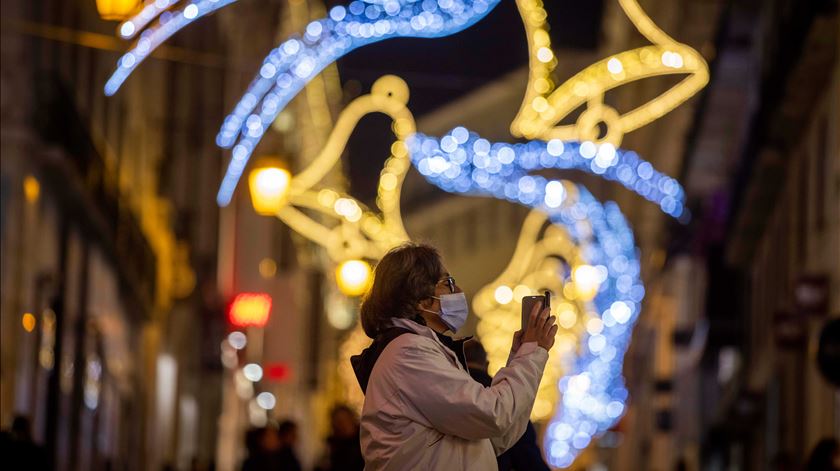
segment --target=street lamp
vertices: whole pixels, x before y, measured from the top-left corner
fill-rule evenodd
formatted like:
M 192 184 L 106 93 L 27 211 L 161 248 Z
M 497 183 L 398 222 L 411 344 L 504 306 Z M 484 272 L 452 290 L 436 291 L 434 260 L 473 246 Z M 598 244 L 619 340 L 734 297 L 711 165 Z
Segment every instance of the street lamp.
M 256 162 L 249 175 L 249 186 L 253 208 L 260 215 L 275 215 L 286 203 L 291 175 L 279 158 L 263 157 Z
M 348 296 L 359 296 L 365 293 L 370 283 L 371 276 L 372 272 L 370 264 L 362 260 L 347 260 L 339 265 L 336 270 L 336 280 L 339 288 L 342 293 Z
M 99 15 L 103 20 L 112 21 L 121 21 L 129 18 L 136 12 L 140 3 L 140 0 L 96 0 L 96 4 Z

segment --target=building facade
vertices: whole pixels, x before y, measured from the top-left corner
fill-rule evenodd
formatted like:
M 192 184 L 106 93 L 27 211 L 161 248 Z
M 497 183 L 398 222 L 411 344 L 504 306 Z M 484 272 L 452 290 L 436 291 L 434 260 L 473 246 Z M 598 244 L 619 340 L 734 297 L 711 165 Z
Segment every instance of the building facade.
M 215 460 L 217 411 L 221 376 L 219 346 L 225 328 L 215 286 L 218 212 L 212 194 L 221 166 L 221 153 L 213 144 L 213 117 L 221 114 L 224 59 L 219 52 L 218 29 L 213 19 L 185 34 L 145 65 L 120 94 L 106 98 L 101 89 L 125 45 L 114 36 L 116 22 L 103 20 L 94 1 L 9 1 L 2 4 L 2 311 L 2 426 L 7 428 L 15 415 L 30 419 L 34 440 L 42 445 L 54 469 L 158 469 L 166 464 L 186 468 L 192 462 L 205 465 Z
M 840 315 L 840 230 L 840 144 L 838 140 L 840 95 L 840 77 L 837 54 L 839 44 L 837 2 L 806 3 L 775 1 L 754 12 L 753 47 L 748 63 L 757 70 L 749 89 L 756 99 L 742 110 L 744 121 L 750 124 L 729 156 L 735 161 L 722 212 L 706 211 L 706 223 L 724 215 L 715 233 L 706 233 L 709 287 L 706 311 L 710 327 L 709 343 L 702 367 L 699 423 L 703 424 L 703 469 L 771 469 L 802 465 L 820 438 L 840 436 L 840 393 L 819 370 L 815 356 L 822 327 Z M 707 113 L 721 113 L 713 107 Z

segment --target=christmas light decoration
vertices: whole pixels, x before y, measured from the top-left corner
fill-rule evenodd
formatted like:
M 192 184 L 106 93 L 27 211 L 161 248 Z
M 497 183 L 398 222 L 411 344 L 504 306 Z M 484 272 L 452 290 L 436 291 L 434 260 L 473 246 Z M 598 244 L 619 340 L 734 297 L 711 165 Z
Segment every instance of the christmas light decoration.
M 551 416 L 545 440 L 546 457 L 553 466 L 566 467 L 597 435 L 613 425 L 624 412 L 627 393 L 620 373 L 624 355 L 644 294 L 632 232 L 615 203 L 600 203 L 581 185 L 531 174 L 542 169 L 574 169 L 615 181 L 652 202 L 674 218 L 683 215 L 684 192 L 679 184 L 630 151 L 617 148 L 625 134 L 661 117 L 692 96 L 708 82 L 708 66 L 695 50 L 672 39 L 652 22 L 635 0 L 618 0 L 625 14 L 651 45 L 625 51 L 596 62 L 557 87 L 550 78 L 556 61 L 548 33 L 547 16 L 540 0 L 516 0 L 528 37 L 530 73 L 524 99 L 510 131 L 531 141 L 518 144 L 492 143 L 460 127 L 440 138 L 415 134 L 415 121 L 407 107 L 408 87 L 397 77 L 382 77 L 369 94 L 351 102 L 340 116 L 321 154 L 290 181 L 276 215 L 301 235 L 324 247 L 332 260 L 378 259 L 390 248 L 408 239 L 398 206 L 404 176 L 411 163 L 432 183 L 452 193 L 492 196 L 534 208 L 522 228 L 515 255 L 503 273 L 479 291 L 472 304 L 479 318 L 478 331 L 488 350 L 491 370 L 497 370 L 504 361 L 512 332 L 518 327 L 521 296 L 549 287 L 559 298 L 552 306 L 561 328 L 531 417 L 541 420 Z M 328 17 L 309 23 L 302 34 L 285 40 L 267 56 L 258 74 L 221 129 L 216 143 L 232 149 L 232 157 L 217 198 L 220 205 L 228 205 L 253 149 L 290 100 L 325 67 L 355 48 L 393 37 L 442 37 L 464 29 L 483 18 L 499 0 L 389 0 L 358 2 L 332 8 Z M 376 210 L 330 187 L 315 187 L 338 162 L 347 140 L 362 116 L 379 111 L 391 117 L 396 139 L 380 176 Z M 132 50 L 120 59 L 117 70 L 106 85 L 106 94 L 113 94 L 145 57 L 180 28 L 236 0 L 195 0 L 178 9 L 179 0 L 158 0 L 148 3 L 139 14 L 119 27 L 121 37 L 140 37 Z M 657 97 L 623 114 L 604 102 L 604 92 L 632 81 L 668 74 L 684 74 L 688 77 Z M 341 347 L 340 371 L 354 385 L 348 359 L 369 341 L 358 327 Z M 573 125 L 557 125 L 581 104 L 587 106 Z M 350 402 L 360 406 L 361 395 L 350 392 Z M 597 128 L 602 122 L 608 130 L 602 137 Z
M 552 379 L 564 373 L 557 383 L 563 399 L 548 427 L 545 445 L 546 454 L 552 465 L 564 467 L 570 465 L 579 452 L 588 446 L 593 437 L 611 427 L 624 411 L 627 394 L 622 375 L 623 358 L 645 293 L 640 278 L 640 266 L 632 232 L 617 205 L 612 202 L 601 204 L 582 186 L 523 174 L 523 170 L 488 172 L 480 178 L 459 178 L 462 173 L 472 176 L 479 167 L 455 148 L 440 149 L 437 139 L 416 135 L 407 141 L 412 161 L 430 182 L 449 192 L 494 197 L 517 202 L 543 212 L 558 229 L 539 243 L 530 242 L 535 234 L 533 216 L 526 221 L 517 251 L 522 261 L 513 262 L 501 277 L 480 292 L 474 303 L 477 312 L 482 311 L 479 333 L 489 337 L 488 355 L 492 366 L 498 367 L 501 353 L 507 348 L 501 339 L 517 329 L 518 315 L 514 303 L 508 303 L 506 308 L 495 306 L 488 299 L 502 283 L 531 283 L 534 289 L 552 286 L 563 295 L 563 302 L 555 303 L 558 316 L 572 316 L 572 322 L 562 322 L 558 334 L 560 342 L 546 374 Z M 576 300 L 575 271 L 576 267 L 592 267 L 585 270 L 597 275 L 597 292 L 591 302 Z M 535 403 L 534 416 L 545 417 L 552 408 L 551 396 L 542 389 L 543 397 Z M 481 139 L 474 134 L 467 134 L 461 145 L 473 145 Z M 528 263 L 530 271 L 513 276 L 519 263 Z M 580 340 L 577 350 L 573 350 L 575 337 Z M 435 159 L 422 167 L 420 161 Z
M 147 3 L 139 13 L 130 19 L 122 23 L 118 29 L 119 35 L 125 38 L 132 38 L 157 17 L 158 22 L 139 34 L 139 39 L 129 52 L 125 54 L 119 59 L 117 68 L 105 84 L 104 90 L 106 95 L 110 96 L 117 92 L 129 75 L 159 46 L 177 32 L 194 21 L 238 0 L 199 0 L 189 3 L 181 10 L 169 10 L 180 1 L 176 0 L 157 0 Z
M 439 139 L 415 133 L 410 139 L 410 151 L 413 162 L 419 171 L 447 191 L 463 192 L 474 187 L 491 192 L 497 197 L 530 206 L 538 200 L 548 209 L 556 208 L 562 200 L 563 187 L 550 184 L 545 178 L 530 175 L 529 172 L 548 168 L 581 170 L 617 182 L 658 205 L 667 214 L 678 218 L 683 211 L 684 190 L 676 180 L 655 170 L 651 164 L 638 157 L 634 152 L 617 149 L 609 143 L 596 144 L 591 141 L 579 143 L 554 139 L 547 142 L 537 140 L 519 144 L 492 143 L 462 127 L 458 127 Z
M 599 123 L 606 124 L 606 133 L 600 140 L 618 146 L 625 134 L 646 125 L 671 111 L 703 88 L 709 81 L 708 65 L 696 50 L 671 38 L 652 21 L 635 0 L 618 0 L 622 10 L 641 34 L 653 44 L 619 53 L 590 65 L 556 88 L 550 76 L 557 62 L 552 53 L 546 13 L 541 0 L 516 0 L 525 27 L 529 50 L 529 80 L 520 109 L 511 126 L 511 134 L 528 138 L 599 140 Z M 604 92 L 642 78 L 685 73 L 686 78 L 665 92 L 632 110 L 623 114 L 604 102 Z M 582 104 L 587 106 L 574 125 L 556 125 Z
M 232 157 L 217 198 L 220 205 L 227 205 L 251 154 L 265 132 L 289 102 L 307 83 L 327 66 L 356 48 L 394 37 L 438 38 L 456 33 L 481 20 L 500 0 L 448 0 L 432 1 L 386 0 L 381 3 L 367 3 L 355 0 L 346 8 L 338 5 L 331 10 L 328 17 L 310 23 L 303 34 L 284 41 L 266 57 L 259 72 L 234 110 L 226 119 L 217 139 L 217 144 L 223 147 L 232 147 Z M 139 26 L 148 24 L 155 15 L 160 14 L 160 23 L 143 32 L 134 48 L 119 60 L 117 69 L 105 85 L 105 94 L 112 95 L 144 59 L 170 36 L 195 20 L 237 0 L 199 0 L 188 4 L 181 10 L 173 12 L 164 9 L 175 2 L 162 2 L 161 7 L 144 8 L 136 20 L 129 20 L 120 27 L 121 34 L 128 37 L 135 35 Z

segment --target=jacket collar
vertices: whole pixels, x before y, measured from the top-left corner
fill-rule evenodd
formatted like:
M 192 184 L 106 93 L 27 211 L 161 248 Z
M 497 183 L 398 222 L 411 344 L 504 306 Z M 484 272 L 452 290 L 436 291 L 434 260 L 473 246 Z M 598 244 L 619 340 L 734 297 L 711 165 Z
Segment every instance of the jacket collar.
M 397 318 L 393 320 L 393 326 L 406 329 L 417 334 L 431 339 L 438 343 L 456 364 L 460 364 L 465 371 L 470 372 L 467 366 L 463 347 L 464 343 L 472 338 L 472 336 L 458 339 L 454 339 L 443 334 L 438 333 L 429 327 L 420 324 L 412 320 L 404 318 Z

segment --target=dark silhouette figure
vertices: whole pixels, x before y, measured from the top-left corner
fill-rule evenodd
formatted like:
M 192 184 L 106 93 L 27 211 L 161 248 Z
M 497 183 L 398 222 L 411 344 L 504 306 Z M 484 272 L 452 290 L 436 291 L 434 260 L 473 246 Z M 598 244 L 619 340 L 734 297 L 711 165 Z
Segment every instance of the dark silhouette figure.
M 35 443 L 32 438 L 30 423 L 26 417 L 20 416 L 16 416 L 13 420 L 11 429 L 0 434 L 0 454 L 3 458 L 4 466 L 5 470 L 7 465 L 9 469 L 25 469 L 35 471 L 47 470 L 48 468 L 45 451 L 43 447 Z
M 298 440 L 298 428 L 296 423 L 290 420 L 285 420 L 279 424 L 280 451 L 279 449 L 281 470 L 300 471 L 301 465 L 297 457 L 295 450 Z
M 515 445 L 497 458 L 499 471 L 549 471 L 549 468 L 543 459 L 537 441 L 537 436 L 533 424 L 529 422 L 525 432 Z M 493 378 L 487 372 L 488 361 L 486 352 L 479 341 L 473 339 L 464 343 L 464 351 L 470 375 L 478 382 L 489 388 Z
M 840 470 L 840 445 L 837 439 L 828 437 L 821 440 L 814 448 L 811 453 L 804 469 L 806 471 L 836 471 Z
M 794 460 L 791 454 L 785 451 L 781 451 L 776 454 L 772 460 L 770 469 L 773 471 L 793 471 L 797 468 L 794 464 Z
M 358 418 L 354 410 L 345 405 L 337 405 L 330 414 L 332 433 L 327 439 L 327 454 L 316 469 L 320 471 L 362 471 L 365 465 L 360 446 L 360 427 Z
M 297 441 L 297 425 L 291 421 L 285 421 L 278 427 L 271 425 L 264 427 L 250 430 L 246 433 L 245 442 L 248 452 L 248 456 L 242 466 L 242 471 L 301 471 L 301 465 L 296 456 L 293 448 Z

